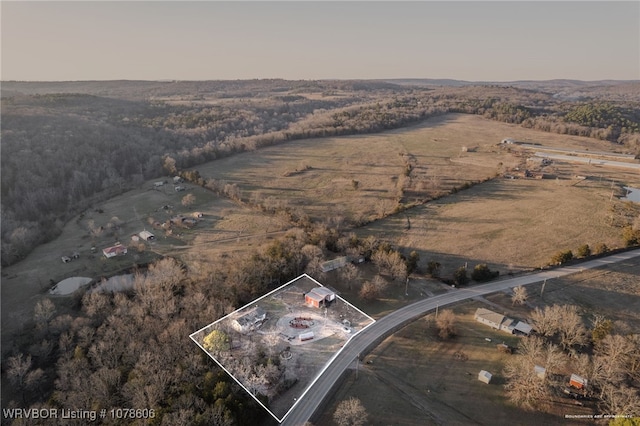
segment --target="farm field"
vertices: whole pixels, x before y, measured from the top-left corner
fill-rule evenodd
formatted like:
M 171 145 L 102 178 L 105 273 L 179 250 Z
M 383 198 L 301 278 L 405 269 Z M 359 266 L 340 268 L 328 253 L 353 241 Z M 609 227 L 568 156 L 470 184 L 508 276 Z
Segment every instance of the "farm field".
M 440 262 L 443 267 L 443 274 L 451 273 L 468 261 L 473 269 L 474 264 L 485 263 L 503 273 L 519 271 L 547 265 L 552 255 L 560 250 L 575 249 L 585 243 L 592 247 L 601 242 L 610 247 L 623 246 L 620 227 L 612 226 L 612 205 L 621 205 L 625 203 L 612 197 L 609 183 L 590 181 L 574 187 L 573 181 L 555 180 L 496 179 L 412 209 L 404 213 L 375 222 L 357 230 L 357 234 L 363 238 L 374 235 L 407 250 L 418 250 L 422 264 L 432 260 Z
M 612 179 L 621 185 L 640 185 L 640 177 L 626 171 L 553 163 L 549 170 L 563 180 L 510 180 L 496 179 L 382 219 L 400 205 L 417 205 L 467 183 L 494 177 L 497 173 L 522 165 L 526 158 L 495 145 L 505 137 L 557 146 L 606 151 L 610 144 L 592 139 L 546 133 L 463 114 L 450 114 L 426 120 L 415 126 L 376 134 L 295 141 L 218 160 L 198 167 L 202 176 L 239 184 L 243 201 L 290 208 L 310 215 L 313 219 L 338 226 L 375 220 L 356 232 L 361 236 L 374 235 L 402 248 L 419 251 L 422 265 L 432 259 L 441 262 L 444 274 L 465 263 L 487 263 L 505 273 L 547 264 L 551 255 L 559 249 L 575 249 L 579 244 L 604 242 L 611 247 L 620 246 L 620 228 L 609 225 L 617 220 L 609 208 L 638 210 L 612 197 Z M 151 180 L 139 188 L 100 204 L 65 225 L 62 236 L 37 248 L 24 260 L 3 270 L 2 302 L 3 338 L 31 317 L 36 302 L 53 283 L 72 276 L 100 277 L 110 275 L 168 254 L 193 265 L 224 253 L 247 252 L 292 227 L 284 216 L 261 213 L 258 209 L 241 206 L 198 186 L 186 184 L 187 192 L 176 192 L 170 184 L 155 189 Z M 129 236 L 177 214 L 190 215 L 198 211 L 204 214 L 195 228 L 174 230 L 173 235 L 163 235 L 160 229 L 155 243 L 132 244 Z M 132 251 L 122 258 L 102 260 L 100 250 L 118 241 L 125 241 Z M 396 306 L 401 296 L 390 295 L 389 304 L 372 307 L 374 314 Z M 107 227 L 115 216 L 119 225 L 92 236 L 88 225 Z M 196 202 L 188 208 L 180 204 L 185 193 L 193 193 Z M 78 251 L 81 258 L 63 265 L 60 257 Z M 593 177 L 580 182 L 564 178 L 580 174 Z
M 457 305 L 451 308 L 456 314 L 458 336 L 448 341 L 440 340 L 433 325 L 434 313 L 414 322 L 388 338 L 363 359 L 356 376 L 355 366 L 327 404 L 323 415 L 314 423 L 323 426 L 333 425 L 332 415 L 338 403 L 353 396 L 361 400 L 369 415 L 369 425 L 474 424 L 511 425 L 518 418 L 517 424 L 563 424 L 565 415 L 593 415 L 592 408 L 574 406 L 570 400 L 556 399 L 547 412 L 520 410 L 508 401 L 503 389 L 504 379 L 501 372 L 509 355 L 498 352 L 495 345 L 503 342 L 511 346 L 517 346 L 519 338 L 490 328 L 474 321 L 473 315 L 478 306 L 502 312 L 513 318 L 526 319 L 532 307 L 556 304 L 576 304 L 586 320 L 589 314 L 602 314 L 628 330 L 637 330 L 640 325 L 640 265 L 631 261 L 602 268 L 581 272 L 546 282 L 543 298 L 540 297 L 541 284 L 527 286 L 529 296 L 526 306 L 512 306 L 510 294 L 496 293 L 479 300 Z M 481 368 L 495 374 L 490 385 L 479 382 L 476 377 Z M 580 421 L 572 418 L 572 424 L 593 424 L 593 420 Z
M 272 204 L 284 202 L 286 206 L 301 210 L 315 220 L 327 221 L 338 216 L 352 223 L 366 222 L 390 214 L 400 201 L 407 204 L 425 200 L 468 182 L 486 179 L 495 176 L 500 164 L 517 163 L 510 154 L 499 150 L 495 145 L 510 126 L 467 115 L 452 114 L 426 120 L 417 126 L 376 134 L 294 141 L 226 158 L 196 168 L 202 176 L 239 184 L 244 201 Z M 471 159 L 463 155 L 462 146 L 482 145 Z M 491 130 L 485 133 L 484 126 Z

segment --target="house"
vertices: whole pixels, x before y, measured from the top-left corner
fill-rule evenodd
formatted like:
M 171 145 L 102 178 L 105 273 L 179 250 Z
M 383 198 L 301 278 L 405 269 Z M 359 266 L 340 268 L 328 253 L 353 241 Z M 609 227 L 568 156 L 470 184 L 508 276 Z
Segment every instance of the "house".
M 512 144 L 516 141 L 514 139 L 510 138 L 506 138 L 501 141 L 502 144 Z
M 478 380 L 484 383 L 489 384 L 491 380 L 492 376 L 492 374 L 487 371 L 483 370 L 481 370 L 478 376 Z
M 71 260 L 71 258 L 67 256 L 62 256 L 61 259 L 63 263 L 69 263 Z
M 231 326 L 237 331 L 242 333 L 246 333 L 254 330 L 262 325 L 267 318 L 267 315 L 265 310 L 257 306 L 253 307 L 232 321 Z
M 325 305 L 335 300 L 335 293 L 329 289 L 325 287 L 318 287 L 305 294 L 305 303 L 308 305 L 319 308 L 321 305 Z
M 183 186 L 175 186 L 174 188 L 176 192 L 186 191 L 184 190 L 187 189 Z
M 575 374 L 572 374 L 570 377 L 569 386 L 578 389 L 584 389 L 587 385 L 587 379 Z
M 151 241 L 155 240 L 155 236 L 151 232 L 144 230 L 138 234 L 141 239 L 147 241 Z
M 173 179 L 173 183 L 175 184 L 179 184 L 184 182 L 183 178 L 179 176 L 174 176 Z
M 164 185 L 164 182 L 162 181 L 157 181 L 159 182 L 154 182 L 154 187 L 160 187 Z
M 478 308 L 474 316 L 475 320 L 498 330 L 504 331 L 508 333 L 512 334 L 515 327 L 515 321 L 512 319 L 505 316 L 484 308 Z
M 203 217 L 203 213 L 199 212 L 195 212 L 192 214 L 194 218 L 201 218 Z
M 126 254 L 127 253 L 127 249 L 124 245 L 120 244 L 117 244 L 114 246 L 103 249 L 103 253 L 105 257 L 110 258 L 117 256 Z

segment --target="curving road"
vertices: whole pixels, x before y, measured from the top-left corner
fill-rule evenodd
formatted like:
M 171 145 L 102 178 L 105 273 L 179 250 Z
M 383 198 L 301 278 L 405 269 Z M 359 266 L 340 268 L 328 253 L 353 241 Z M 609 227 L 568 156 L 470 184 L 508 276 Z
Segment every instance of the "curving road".
M 310 419 L 328 395 L 335 383 L 359 354 L 365 352 L 380 339 L 414 318 L 419 317 L 436 308 L 471 298 L 519 286 L 540 282 L 546 279 L 557 278 L 585 270 L 636 258 L 640 256 L 640 249 L 592 260 L 574 265 L 515 278 L 507 279 L 463 289 L 457 289 L 444 294 L 419 301 L 404 307 L 380 319 L 363 330 L 352 338 L 321 373 L 283 419 L 282 424 L 289 426 L 300 426 Z

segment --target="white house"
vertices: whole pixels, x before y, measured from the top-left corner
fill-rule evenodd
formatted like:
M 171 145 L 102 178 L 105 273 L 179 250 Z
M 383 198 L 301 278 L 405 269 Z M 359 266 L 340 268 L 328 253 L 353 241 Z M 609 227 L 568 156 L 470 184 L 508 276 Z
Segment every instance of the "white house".
M 242 333 L 246 333 L 252 331 L 261 326 L 264 321 L 266 321 L 266 311 L 258 306 L 250 309 L 235 319 L 231 323 L 232 327 L 237 331 Z
M 508 333 L 512 334 L 515 327 L 515 321 L 512 319 L 505 316 L 484 308 L 478 308 L 474 316 L 475 320 L 498 330 L 504 331 Z

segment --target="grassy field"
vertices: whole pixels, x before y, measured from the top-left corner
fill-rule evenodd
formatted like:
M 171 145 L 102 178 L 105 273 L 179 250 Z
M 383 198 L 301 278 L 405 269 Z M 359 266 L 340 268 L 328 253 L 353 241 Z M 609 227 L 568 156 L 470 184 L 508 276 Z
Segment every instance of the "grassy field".
M 244 201 L 254 200 L 296 208 L 323 222 L 335 217 L 354 222 L 373 220 L 393 211 L 400 202 L 406 205 L 418 203 L 470 182 L 487 179 L 507 169 L 522 166 L 527 158 L 495 145 L 505 137 L 548 145 L 605 151 L 612 149 L 607 142 L 530 130 L 469 115 L 451 114 L 424 121 L 415 126 L 377 134 L 296 141 L 215 161 L 198 167 L 202 176 L 239 184 Z M 484 262 L 504 272 L 541 266 L 558 250 L 602 242 L 612 247 L 620 245 L 620 228 L 613 227 L 621 210 L 638 211 L 613 198 L 611 180 L 617 185 L 640 186 L 640 177 L 625 171 L 553 163 L 548 172 L 561 176 L 561 180 L 508 180 L 496 179 L 376 222 L 357 231 L 362 236 L 373 234 L 403 248 L 419 250 L 422 264 L 432 259 L 443 263 L 445 273 L 463 264 Z M 286 219 L 233 203 L 202 188 L 186 184 L 187 192 L 176 192 L 170 184 L 153 190 L 153 182 L 99 205 L 67 224 L 59 238 L 34 250 L 24 261 L 2 270 L 3 338 L 30 318 L 35 304 L 52 283 L 71 276 L 103 277 L 164 255 L 175 256 L 188 263 L 206 262 L 214 254 L 248 251 L 291 228 Z M 205 215 L 194 229 L 177 229 L 169 236 L 156 229 L 157 242 L 133 245 L 129 236 L 151 226 L 149 220 L 163 222 L 175 214 L 189 215 L 197 210 Z M 405 303 L 404 292 L 393 287 L 382 301 L 371 303 L 367 310 L 378 315 Z M 130 254 L 119 259 L 101 260 L 100 250 L 118 241 L 130 245 Z M 115 233 L 108 230 L 95 237 L 89 234 L 89 220 L 97 227 L 107 226 L 114 216 L 122 223 Z M 195 195 L 196 203 L 188 209 L 180 204 L 182 198 L 188 191 Z M 59 258 L 78 251 L 81 258 L 65 265 Z M 575 174 L 592 176 L 586 181 L 568 179 Z
M 465 160 L 461 147 L 490 141 L 491 137 L 473 140 L 473 126 L 494 126 L 496 124 L 473 116 L 452 115 L 427 120 L 420 125 L 379 134 L 301 140 L 242 154 L 197 167 L 202 176 L 236 183 L 241 187 L 243 200 L 261 199 L 286 200 L 289 206 L 301 209 L 315 220 L 324 220 L 337 215 L 354 222 L 371 220 L 392 212 L 400 198 L 405 204 L 424 199 L 469 181 L 484 179 L 495 175 L 500 163 L 512 161 L 512 156 L 493 147 L 475 153 L 478 161 L 459 163 L 450 159 Z M 407 164 L 412 168 L 409 176 L 405 176 Z
M 443 274 L 449 273 L 468 262 L 471 268 L 478 263 L 486 263 L 504 273 L 547 265 L 552 255 L 560 250 L 576 250 L 581 244 L 589 244 L 592 248 L 598 243 L 605 243 L 610 247 L 623 246 L 621 228 L 612 225 L 611 206 L 625 204 L 617 199 L 610 200 L 611 190 L 609 185 L 603 182 L 594 181 L 575 186 L 572 181 L 508 179 L 497 179 L 410 210 L 404 215 L 399 215 L 375 222 L 359 229 L 356 233 L 363 238 L 370 235 L 387 240 L 396 246 L 419 251 L 422 265 L 433 259 L 443 264 Z M 410 220 L 410 229 L 406 228 Z
M 495 293 L 482 300 L 469 302 L 455 306 L 458 336 L 449 341 L 442 341 L 437 337 L 431 314 L 409 325 L 390 337 L 364 358 L 357 375 L 353 370 L 329 403 L 317 425 L 333 425 L 332 414 L 339 402 L 352 396 L 360 398 L 369 413 L 369 425 L 482 424 L 508 425 L 515 424 L 560 424 L 565 422 L 564 414 L 592 414 L 591 408 L 574 406 L 569 401 L 557 400 L 547 413 L 523 411 L 512 405 L 507 399 L 502 386 L 505 382 L 500 373 L 510 355 L 499 353 L 494 345 L 504 342 L 515 347 L 519 338 L 490 328 L 474 321 L 473 314 L 479 306 L 506 314 L 512 318 L 527 319 L 532 307 L 556 304 L 576 304 L 586 322 L 593 313 L 601 314 L 614 321 L 619 332 L 640 329 L 640 264 L 636 261 L 629 261 L 607 267 L 578 273 L 558 279 L 548 280 L 541 298 L 541 284 L 527 286 L 529 297 L 526 306 L 512 306 L 509 294 Z M 479 382 L 476 377 L 481 369 L 491 372 L 496 380 L 490 386 Z M 571 424 L 582 424 L 573 419 Z M 583 424 L 594 424 L 589 420 Z

